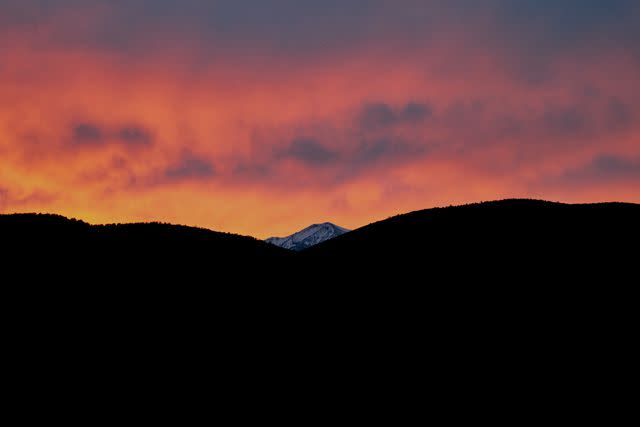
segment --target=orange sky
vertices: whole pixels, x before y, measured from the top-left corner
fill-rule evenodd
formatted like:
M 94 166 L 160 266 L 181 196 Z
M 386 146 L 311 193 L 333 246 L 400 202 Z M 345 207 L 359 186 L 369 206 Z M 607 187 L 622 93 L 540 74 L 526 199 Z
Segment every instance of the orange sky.
M 436 206 L 510 197 L 531 197 L 571 202 L 615 200 L 640 202 L 639 54 L 624 44 L 597 39 L 533 51 L 527 42 L 511 43 L 499 33 L 474 32 L 463 28 L 485 29 L 487 16 L 460 23 L 447 12 L 451 25 L 422 43 L 420 31 L 410 37 L 400 31 L 402 14 L 395 27 L 372 18 L 368 26 L 382 25 L 355 43 L 319 45 L 301 28 L 302 48 L 277 45 L 280 39 L 264 28 L 268 44 L 255 35 L 237 42 L 227 32 L 213 35 L 170 25 L 170 17 L 148 25 L 150 29 L 169 28 L 152 36 L 124 26 L 133 47 L 86 41 L 93 30 L 121 11 L 104 5 L 68 2 L 68 7 L 34 15 L 9 9 L 5 15 L 28 16 L 28 23 L 0 19 L 0 212 L 53 212 L 95 223 L 159 220 L 257 236 L 286 235 L 311 223 L 329 221 L 352 229 L 397 213 Z

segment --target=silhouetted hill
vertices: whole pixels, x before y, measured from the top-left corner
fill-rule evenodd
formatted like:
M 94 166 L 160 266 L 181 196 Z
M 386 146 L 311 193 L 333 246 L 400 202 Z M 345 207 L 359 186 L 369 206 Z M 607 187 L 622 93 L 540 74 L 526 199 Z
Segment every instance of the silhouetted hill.
M 498 404 L 519 410 L 523 402 L 543 398 L 567 405 L 567 395 L 577 400 L 593 395 L 593 389 L 611 390 L 606 378 L 625 378 L 631 362 L 636 308 L 640 206 L 627 204 L 568 205 L 530 200 L 510 200 L 413 212 L 367 226 L 297 254 L 250 238 L 167 224 L 144 224 L 95 226 L 53 215 L 0 215 L 0 235 L 3 239 L 2 286 L 11 345 L 24 369 L 56 386 L 68 380 L 67 372 L 76 371 L 91 381 L 124 389 L 131 379 L 153 386 L 167 382 L 167 367 L 199 382 L 203 373 L 227 376 L 234 387 L 259 383 L 261 395 L 283 381 L 297 390 L 301 382 L 323 391 L 351 381 L 368 390 L 406 390 L 398 399 L 414 397 L 416 384 L 429 384 L 437 395 L 454 396 L 462 388 L 480 408 L 496 404 L 495 390 L 503 391 Z M 460 410 L 457 398 L 448 398 L 452 411 Z
M 550 280 L 602 276 L 614 277 L 634 267 L 640 234 L 640 205 L 615 203 L 573 205 L 533 200 L 505 200 L 411 212 L 375 223 L 327 241 L 300 253 L 294 253 L 252 238 L 197 228 L 158 223 L 101 225 L 97 226 L 55 215 L 27 214 L 0 215 L 0 232 L 13 262 L 29 265 L 25 270 L 34 274 L 43 272 L 36 266 L 48 264 L 52 273 L 64 271 L 72 278 L 77 271 L 88 278 L 99 272 L 127 278 L 136 275 L 145 281 L 157 278 L 178 280 L 193 279 L 200 283 L 225 280 L 226 284 L 245 278 L 255 283 L 302 286 L 312 284 L 330 287 L 343 283 L 350 287 L 386 283 L 413 283 L 432 288 L 438 284 L 454 281 L 468 284 L 472 282 L 511 283 L 534 279 L 544 284 Z
M 254 238 L 198 228 L 158 223 L 91 225 L 81 221 L 56 215 L 38 214 L 0 215 L 0 234 L 6 248 L 12 249 L 4 256 L 23 268 L 23 275 L 46 275 L 48 270 L 51 278 L 62 276 L 68 278 L 89 281 L 117 277 L 123 282 L 135 278 L 146 283 L 157 281 L 194 279 L 198 282 L 215 283 L 235 275 L 239 278 L 260 269 L 276 268 L 283 261 L 293 256 L 289 252 Z
M 424 210 L 393 217 L 361 228 L 311 248 L 301 254 L 305 262 L 318 263 L 340 266 L 349 274 L 388 278 L 413 276 L 412 282 L 433 285 L 440 280 L 464 280 L 517 283 L 533 278 L 549 280 L 563 276 L 576 278 L 589 276 L 590 272 L 616 274 L 635 267 L 640 231 L 640 205 L 619 203 L 585 204 L 572 205 L 542 201 L 517 199 Z

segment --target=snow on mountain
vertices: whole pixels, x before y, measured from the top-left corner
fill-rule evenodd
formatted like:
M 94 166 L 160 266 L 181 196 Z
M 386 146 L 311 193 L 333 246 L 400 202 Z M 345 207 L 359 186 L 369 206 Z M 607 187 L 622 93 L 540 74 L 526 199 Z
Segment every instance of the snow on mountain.
M 300 251 L 351 231 L 328 222 L 321 224 L 314 224 L 302 230 L 287 237 L 273 237 L 265 240 L 267 242 L 280 247 L 296 251 Z

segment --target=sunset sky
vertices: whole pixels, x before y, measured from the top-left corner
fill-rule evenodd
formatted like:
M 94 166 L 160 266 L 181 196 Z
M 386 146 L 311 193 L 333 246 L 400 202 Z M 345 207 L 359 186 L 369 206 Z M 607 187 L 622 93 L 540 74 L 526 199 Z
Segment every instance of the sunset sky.
M 52 212 L 96 223 L 158 220 L 257 236 L 286 235 L 313 223 L 329 221 L 351 229 L 400 213 L 430 207 L 512 197 L 529 197 L 568 202 L 619 201 L 640 202 L 640 0 L 7 0 L 0 0 L 0 212 Z

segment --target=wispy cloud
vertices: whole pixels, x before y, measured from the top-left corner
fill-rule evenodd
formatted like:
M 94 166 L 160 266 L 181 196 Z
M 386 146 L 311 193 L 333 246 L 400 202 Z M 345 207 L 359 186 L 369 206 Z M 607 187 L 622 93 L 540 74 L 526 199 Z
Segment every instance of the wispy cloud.
M 185 152 L 177 162 L 169 166 L 164 172 L 164 178 L 171 181 L 176 180 L 178 181 L 196 179 L 194 180 L 205 179 L 210 179 L 216 175 L 215 168 L 212 162 L 208 159 L 204 157 L 198 156 L 190 152 Z
M 140 126 L 134 125 L 111 126 L 101 125 L 94 122 L 79 122 L 71 126 L 71 143 L 79 148 L 84 147 L 99 147 L 109 145 L 116 144 L 129 148 L 137 148 L 151 145 L 154 141 L 152 133 L 148 130 Z

